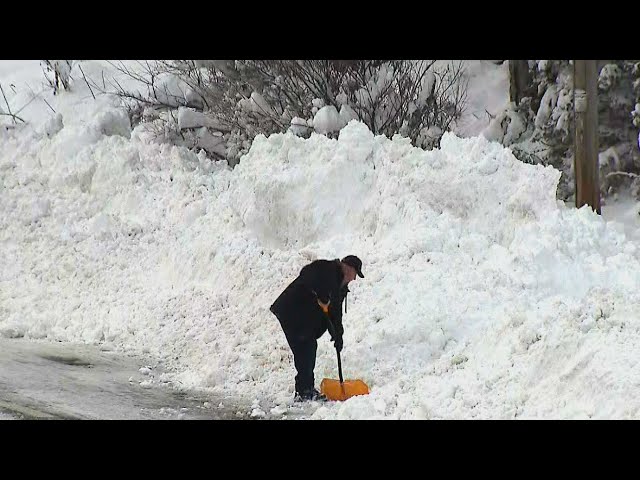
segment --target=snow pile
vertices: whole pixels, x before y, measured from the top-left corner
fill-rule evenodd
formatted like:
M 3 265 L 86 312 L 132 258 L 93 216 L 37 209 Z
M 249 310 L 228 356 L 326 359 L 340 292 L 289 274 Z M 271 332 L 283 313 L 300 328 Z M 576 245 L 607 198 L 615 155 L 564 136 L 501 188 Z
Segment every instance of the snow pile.
M 314 259 L 356 254 L 363 259 L 365 278 L 353 282 L 345 322 L 344 370 L 346 378 L 362 378 L 371 388 L 371 395 L 306 411 L 315 418 L 389 418 L 638 417 L 640 372 L 635 352 L 640 344 L 638 246 L 626 239 L 621 225 L 609 223 L 586 209 L 569 209 L 555 200 L 558 170 L 519 163 L 510 151 L 481 137 L 464 139 L 446 133 L 438 150 L 428 152 L 412 147 L 407 139 L 376 137 L 361 123 L 351 120 L 336 140 L 315 134 L 305 140 L 290 133 L 259 137 L 234 171 L 183 148 L 145 143 L 141 135 L 115 135 L 94 127 L 112 106 L 89 103 L 78 115 L 63 115 L 60 129 L 52 134 L 27 128 L 0 133 L 0 176 L 3 194 L 0 209 L 0 334 L 105 344 L 113 348 L 153 354 L 173 369 L 172 382 L 253 399 L 252 416 L 285 415 L 293 395 L 293 367 L 284 336 L 267 308 L 303 265 Z M 326 335 L 319 342 L 316 383 L 326 376 L 336 378 L 335 353 Z

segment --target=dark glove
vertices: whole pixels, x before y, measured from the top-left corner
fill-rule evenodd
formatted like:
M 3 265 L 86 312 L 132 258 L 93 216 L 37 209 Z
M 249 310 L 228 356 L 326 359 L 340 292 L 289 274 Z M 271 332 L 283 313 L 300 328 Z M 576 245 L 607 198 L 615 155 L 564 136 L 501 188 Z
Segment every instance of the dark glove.
M 335 347 L 337 352 L 340 353 L 343 347 L 343 341 L 342 336 L 339 336 L 334 342 Z

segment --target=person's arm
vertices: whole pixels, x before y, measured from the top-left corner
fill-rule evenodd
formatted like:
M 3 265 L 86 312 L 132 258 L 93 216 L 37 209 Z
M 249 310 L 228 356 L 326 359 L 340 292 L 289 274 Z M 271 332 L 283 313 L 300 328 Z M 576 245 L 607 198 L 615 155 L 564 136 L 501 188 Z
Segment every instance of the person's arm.
M 335 342 L 335 348 L 340 352 L 343 346 L 343 337 L 344 329 L 342 321 L 342 307 L 345 296 L 349 289 L 345 288 L 337 294 L 337 299 L 330 304 L 329 311 L 329 318 L 336 332 L 329 332 L 332 336 L 331 340 Z

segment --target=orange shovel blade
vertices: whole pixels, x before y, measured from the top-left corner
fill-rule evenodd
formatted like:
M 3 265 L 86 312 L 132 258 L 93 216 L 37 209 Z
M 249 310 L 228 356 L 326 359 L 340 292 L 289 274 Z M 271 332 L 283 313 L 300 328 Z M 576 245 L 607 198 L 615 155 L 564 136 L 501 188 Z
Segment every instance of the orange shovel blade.
M 344 401 L 353 396 L 369 394 L 369 387 L 361 380 L 346 380 L 341 384 L 339 380 L 325 378 L 322 381 L 320 387 L 321 393 L 327 397 L 327 399 L 337 401 Z

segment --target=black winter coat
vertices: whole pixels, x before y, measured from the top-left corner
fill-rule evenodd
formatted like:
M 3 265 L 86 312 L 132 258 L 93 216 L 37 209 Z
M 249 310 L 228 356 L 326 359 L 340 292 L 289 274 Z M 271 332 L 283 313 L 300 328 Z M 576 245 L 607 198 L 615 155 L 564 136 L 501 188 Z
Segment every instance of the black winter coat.
M 298 277 L 283 291 L 270 308 L 279 320 L 286 334 L 302 340 L 321 337 L 328 328 L 333 339 L 342 338 L 343 333 L 342 316 L 342 303 L 349 291 L 347 286 L 342 286 L 343 274 L 340 260 L 317 260 L 303 267 Z M 317 303 L 318 299 L 326 304 L 330 299 L 329 314 L 331 325 L 327 320 L 327 316 Z M 335 327 L 336 333 L 332 331 L 331 324 Z

